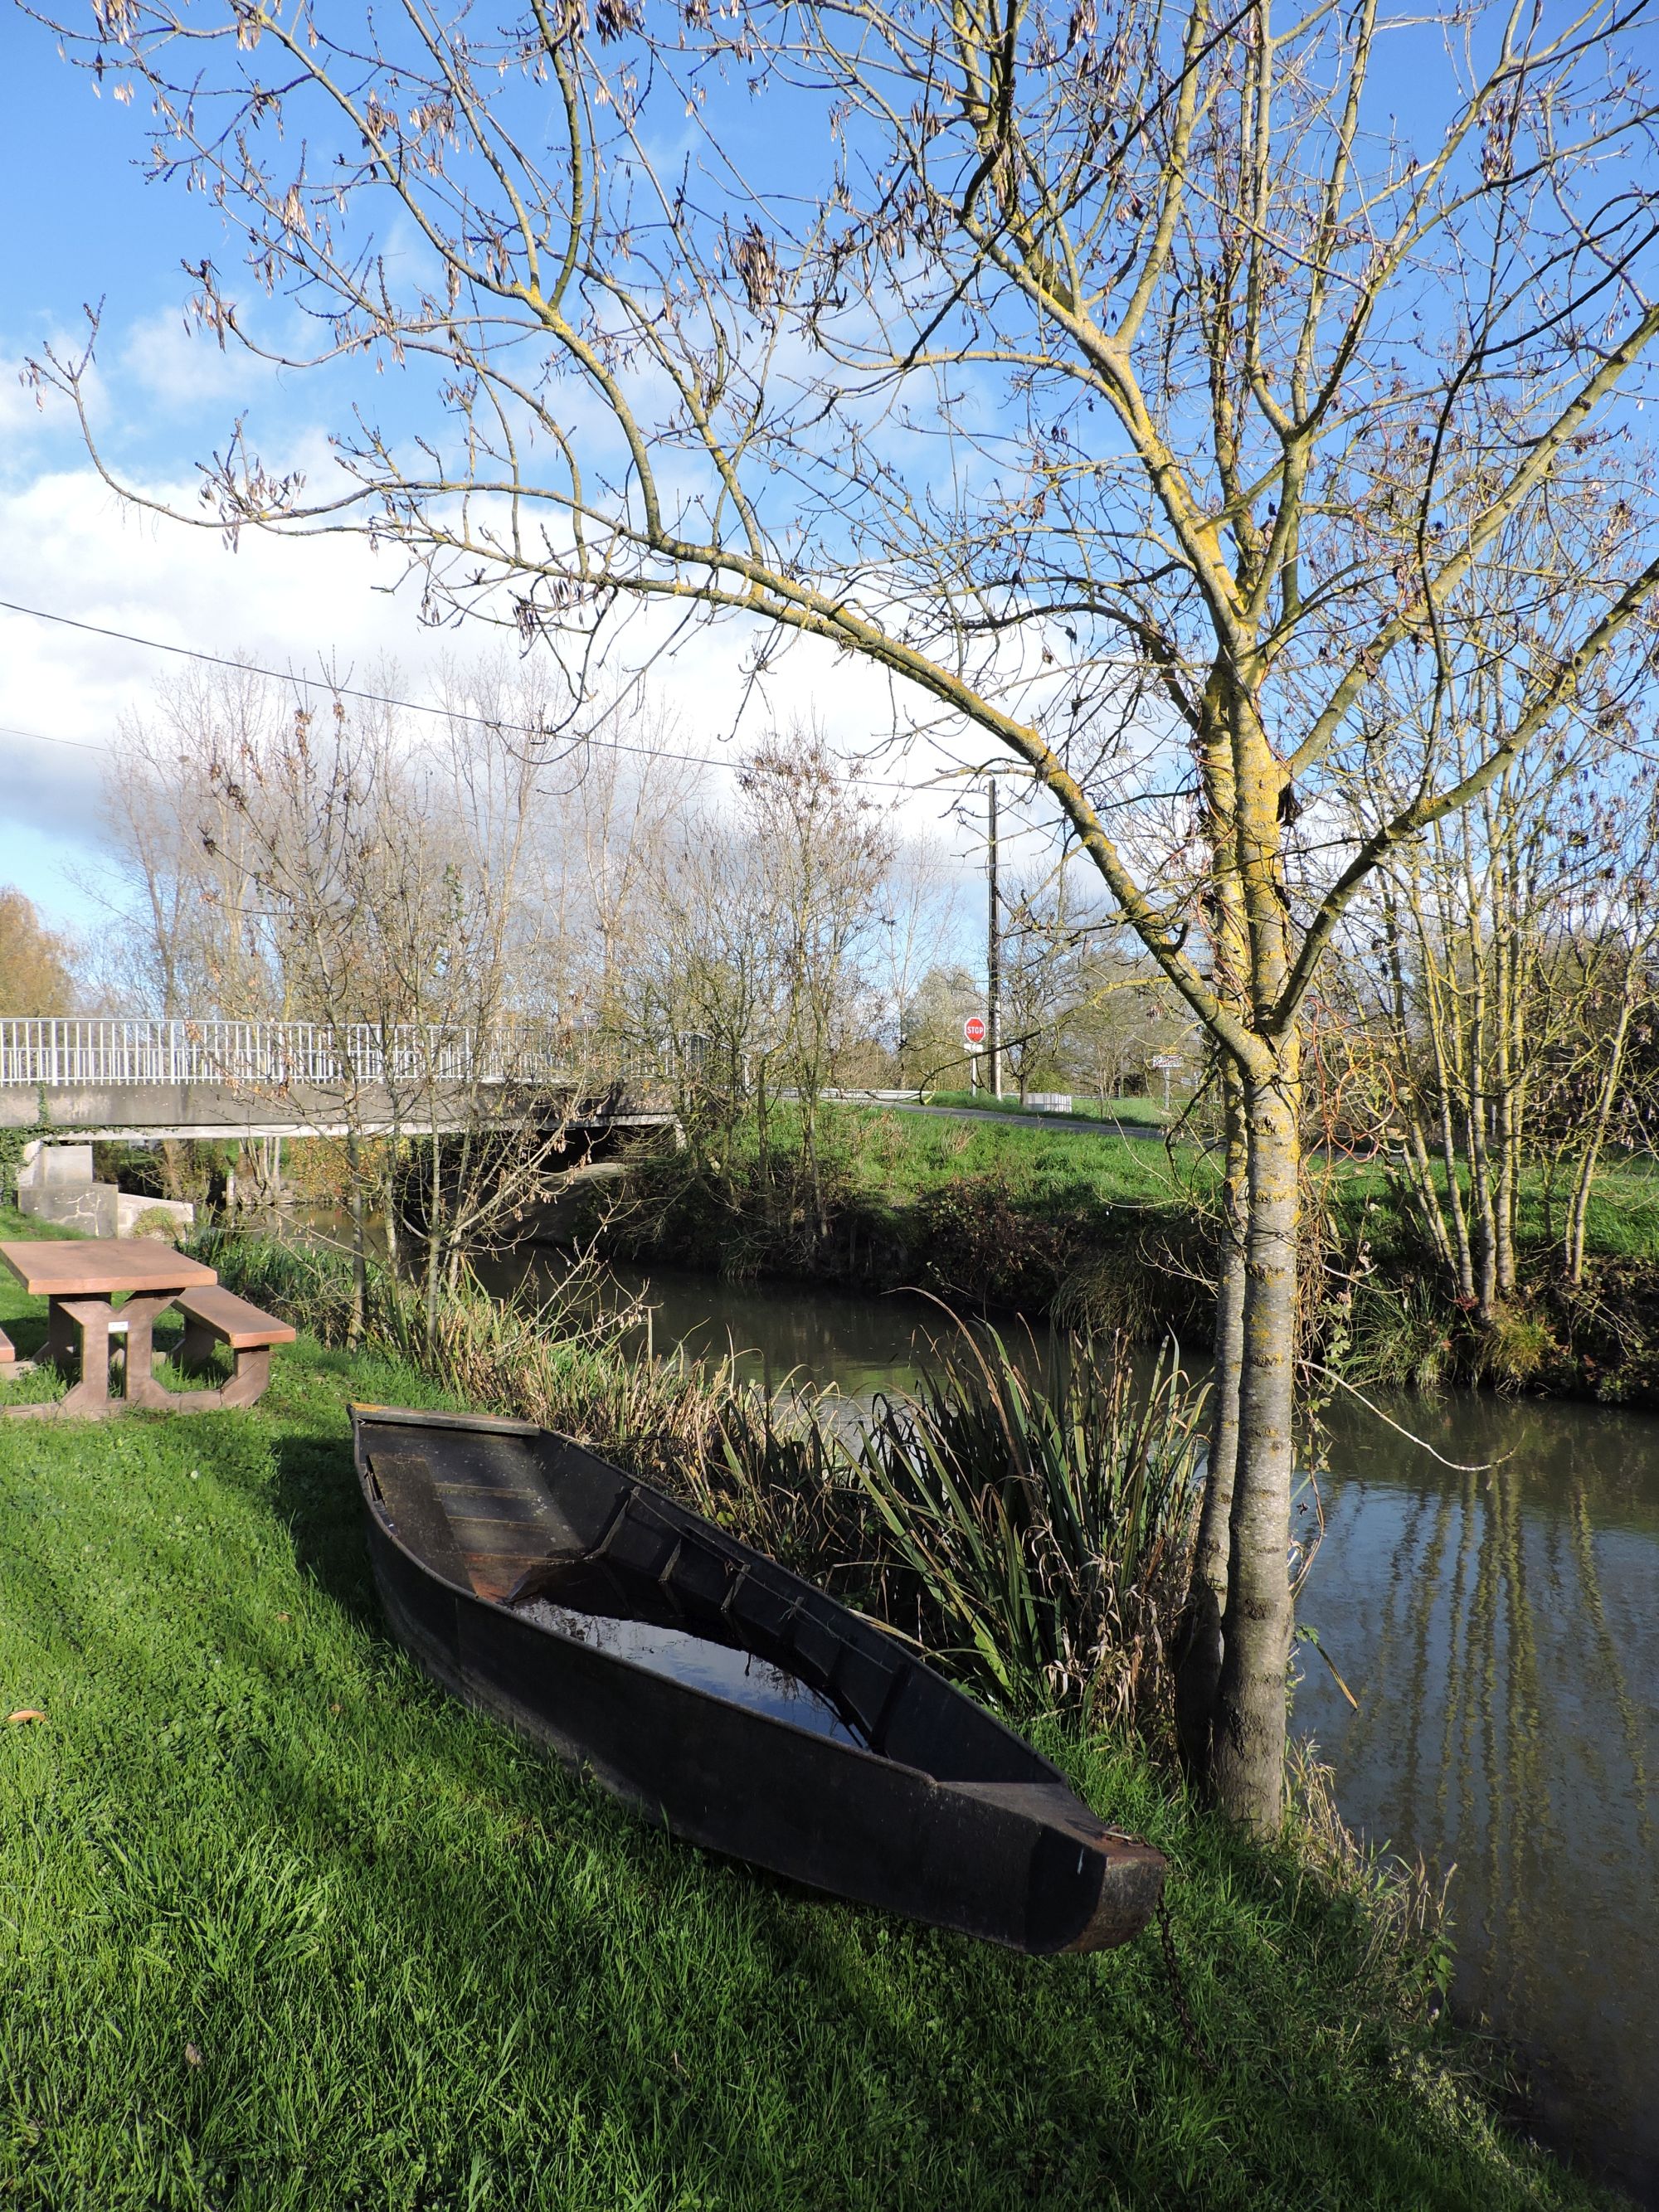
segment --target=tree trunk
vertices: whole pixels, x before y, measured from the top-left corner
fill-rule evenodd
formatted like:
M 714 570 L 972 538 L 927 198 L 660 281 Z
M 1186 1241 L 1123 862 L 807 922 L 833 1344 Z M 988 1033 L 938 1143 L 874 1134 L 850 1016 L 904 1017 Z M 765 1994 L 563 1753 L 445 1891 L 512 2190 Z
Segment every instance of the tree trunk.
M 1413 1069 L 1413 1028 L 1407 992 L 1398 907 L 1385 880 L 1382 896 L 1393 1049 L 1400 1073 L 1398 1109 L 1406 1130 L 1401 1179 L 1425 1226 L 1440 1266 L 1449 1274 L 1455 1273 L 1451 1235 L 1434 1185 L 1432 1164 Z
M 1299 1159 L 1298 1041 L 1293 1033 L 1280 1042 L 1278 1066 L 1268 1077 L 1246 1076 L 1243 1103 L 1249 1134 L 1249 1192 L 1237 1450 L 1230 1524 L 1230 1555 L 1221 1674 L 1212 1757 L 1214 1792 L 1224 1810 L 1260 1835 L 1276 1833 L 1282 1818 L 1287 1679 L 1293 1623 L 1288 1552 L 1293 1463 L 1293 1389 L 1298 1302 L 1297 1234 Z
M 1484 1322 L 1492 1320 L 1498 1289 L 1498 1235 L 1490 1152 L 1491 1054 L 1488 950 L 1480 920 L 1479 893 L 1466 857 L 1465 873 L 1468 906 L 1469 1007 L 1462 1100 L 1470 1187 L 1470 1206 L 1474 1219 L 1474 1291 L 1479 1318 Z
M 434 1097 L 432 1115 L 431 1153 L 428 1205 L 425 1307 L 428 1350 L 435 1343 L 441 1261 L 444 1245 L 441 1139 L 437 1127 L 436 1103 Z
M 1182 1757 L 1188 1774 L 1202 1785 L 1209 1779 L 1213 1723 L 1224 1653 L 1223 1623 L 1227 1601 L 1231 1517 L 1237 1459 L 1243 1358 L 1245 1272 L 1244 1228 L 1247 1201 L 1248 1153 L 1241 1087 L 1235 1072 L 1224 1065 L 1222 1082 L 1227 1139 L 1219 1241 L 1213 1372 L 1213 1400 L 1205 1492 L 1188 1607 L 1187 1636 L 1176 1678 L 1176 1718 Z
M 365 1332 L 368 1304 L 366 1226 L 360 1146 L 355 1130 L 346 1135 L 349 1212 L 352 1227 L 352 1295 L 347 1342 L 353 1349 L 361 1344 Z
M 1622 1078 L 1634 1007 L 1628 988 L 1622 1001 L 1613 1038 L 1607 1048 L 1601 1079 L 1586 1132 L 1584 1147 L 1569 1204 L 1565 1243 L 1565 1272 L 1566 1282 L 1575 1289 L 1582 1284 L 1588 1214 L 1601 1156 Z
M 1494 1225 L 1495 1288 L 1500 1299 L 1514 1297 L 1517 1283 L 1515 1232 L 1519 1194 L 1521 1122 L 1518 1093 L 1518 1071 L 1524 1064 L 1523 1040 L 1520 1034 L 1521 1000 L 1520 949 L 1515 916 L 1514 878 L 1504 876 L 1505 917 L 1494 941 L 1495 981 L 1498 1001 L 1494 1026 L 1496 1083 L 1494 1142 L 1498 1155 Z
M 458 1193 L 465 1193 L 470 1186 L 471 1167 L 477 1115 L 470 1114 L 467 1124 L 463 1132 L 455 1176 L 455 1187 Z M 457 1235 L 445 1238 L 448 1247 L 447 1280 L 450 1291 L 458 1291 L 460 1285 L 465 1255 L 460 1237 Z M 436 1186 L 436 1200 L 441 1205 L 441 1184 Z
M 1425 1017 L 1432 1054 L 1440 1152 L 1446 1184 L 1446 1209 L 1452 1235 L 1456 1296 L 1472 1302 L 1474 1295 L 1473 1255 L 1461 1184 L 1455 1136 L 1451 1055 L 1447 1032 L 1447 1000 L 1453 988 L 1437 966 L 1437 951 L 1424 912 L 1419 886 L 1413 878 L 1409 895 L 1421 966 Z

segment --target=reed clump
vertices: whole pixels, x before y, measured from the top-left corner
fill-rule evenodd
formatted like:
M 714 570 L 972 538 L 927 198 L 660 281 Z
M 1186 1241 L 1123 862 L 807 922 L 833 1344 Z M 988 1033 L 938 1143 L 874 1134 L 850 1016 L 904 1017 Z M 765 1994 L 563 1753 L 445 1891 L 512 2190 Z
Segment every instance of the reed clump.
M 1050 1339 L 1042 1361 L 1019 1358 L 994 1328 L 961 1325 L 915 1395 L 885 1399 L 859 1442 L 858 1467 L 887 1551 L 900 1568 L 895 1591 L 915 1634 L 984 1694 L 1002 1704 L 1047 1704 L 1097 1723 L 1167 1718 L 1173 1634 L 1189 1583 L 1199 1503 L 1205 1391 L 1190 1385 L 1171 1349 L 1160 1355 L 1150 1377 L 1134 1374 L 1121 1340 L 1080 1334 Z
M 636 1303 L 605 1307 L 594 1299 L 594 1266 L 579 1262 L 553 1295 L 541 1303 L 496 1299 L 469 1282 L 443 1291 L 429 1307 L 424 1288 L 402 1280 L 382 1265 L 368 1268 L 360 1322 L 350 1259 L 329 1247 L 213 1231 L 193 1248 L 228 1286 L 336 1347 L 361 1343 L 407 1360 L 465 1406 L 530 1419 L 617 1455 L 652 1480 L 672 1481 L 685 1463 L 719 1449 L 723 1370 L 672 1359 L 629 1358 L 623 1352 L 629 1337 L 643 1328 L 643 1308 Z
M 1411 1860 L 1361 1841 L 1343 1821 L 1336 1802 L 1334 1770 L 1318 1758 L 1317 1747 L 1308 1740 L 1292 1740 L 1286 1755 L 1287 1832 L 1299 1863 L 1319 1877 L 1328 1898 L 1346 1899 L 1353 1910 L 1364 1978 L 1390 1995 L 1401 2014 L 1437 2018 L 1448 2000 L 1455 1962 L 1450 1897 L 1455 1868 L 1435 1881 L 1420 1853 Z

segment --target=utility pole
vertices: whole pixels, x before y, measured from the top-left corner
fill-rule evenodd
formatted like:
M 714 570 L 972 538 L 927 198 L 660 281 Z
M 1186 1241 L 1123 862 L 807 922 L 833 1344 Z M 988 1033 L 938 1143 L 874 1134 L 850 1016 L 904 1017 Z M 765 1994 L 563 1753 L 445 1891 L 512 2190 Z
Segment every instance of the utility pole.
M 1003 1093 L 1000 1006 L 1000 956 L 998 875 L 998 794 L 994 771 L 988 778 L 988 876 L 987 1042 L 990 1092 L 1000 1101 Z

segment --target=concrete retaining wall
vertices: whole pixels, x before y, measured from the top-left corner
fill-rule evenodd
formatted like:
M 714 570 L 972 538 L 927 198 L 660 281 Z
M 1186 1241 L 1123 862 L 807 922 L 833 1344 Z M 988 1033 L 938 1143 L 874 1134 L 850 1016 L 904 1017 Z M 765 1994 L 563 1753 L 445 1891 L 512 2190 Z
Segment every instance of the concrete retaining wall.
M 27 1216 L 57 1225 L 70 1227 L 85 1235 L 109 1237 L 132 1236 L 137 1222 L 146 1214 L 166 1213 L 181 1235 L 193 1225 L 194 1209 L 191 1204 L 120 1192 L 115 1186 L 94 1180 L 92 1146 L 88 1144 L 47 1144 L 36 1139 L 26 1146 L 17 1178 L 18 1209 Z
M 118 1235 L 118 1193 L 115 1186 L 94 1182 L 76 1182 L 52 1181 L 25 1188 L 20 1182 L 18 1198 L 20 1211 L 27 1216 L 57 1225 L 73 1228 L 82 1235 L 111 1237 Z

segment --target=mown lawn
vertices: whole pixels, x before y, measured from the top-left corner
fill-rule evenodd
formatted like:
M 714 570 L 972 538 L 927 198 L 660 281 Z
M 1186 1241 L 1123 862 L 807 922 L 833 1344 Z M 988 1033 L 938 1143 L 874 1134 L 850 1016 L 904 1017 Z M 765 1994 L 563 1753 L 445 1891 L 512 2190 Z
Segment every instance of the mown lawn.
M 367 1576 L 347 1447 L 349 1396 L 431 1402 L 419 1376 L 300 1342 L 254 1413 L 0 1425 L 0 2203 L 46 2212 L 398 2208 L 400 2212 L 817 2208 L 1517 2207 L 1603 2201 L 1498 2130 L 1484 2102 L 1442 2069 L 1462 2048 L 1400 2002 L 1398 1978 L 1368 1957 L 1365 1919 L 1280 1856 L 1252 1852 L 1185 1808 L 1134 1752 L 1103 1745 L 1065 1752 L 1095 1804 L 1170 1851 L 1175 1927 L 1211 2072 L 1186 2048 L 1154 1940 L 1099 1959 L 1027 1962 L 805 1895 L 675 1843 L 442 1697 L 388 1639 Z M 0 1316 L 27 1338 L 29 1303 L 4 1285 Z

